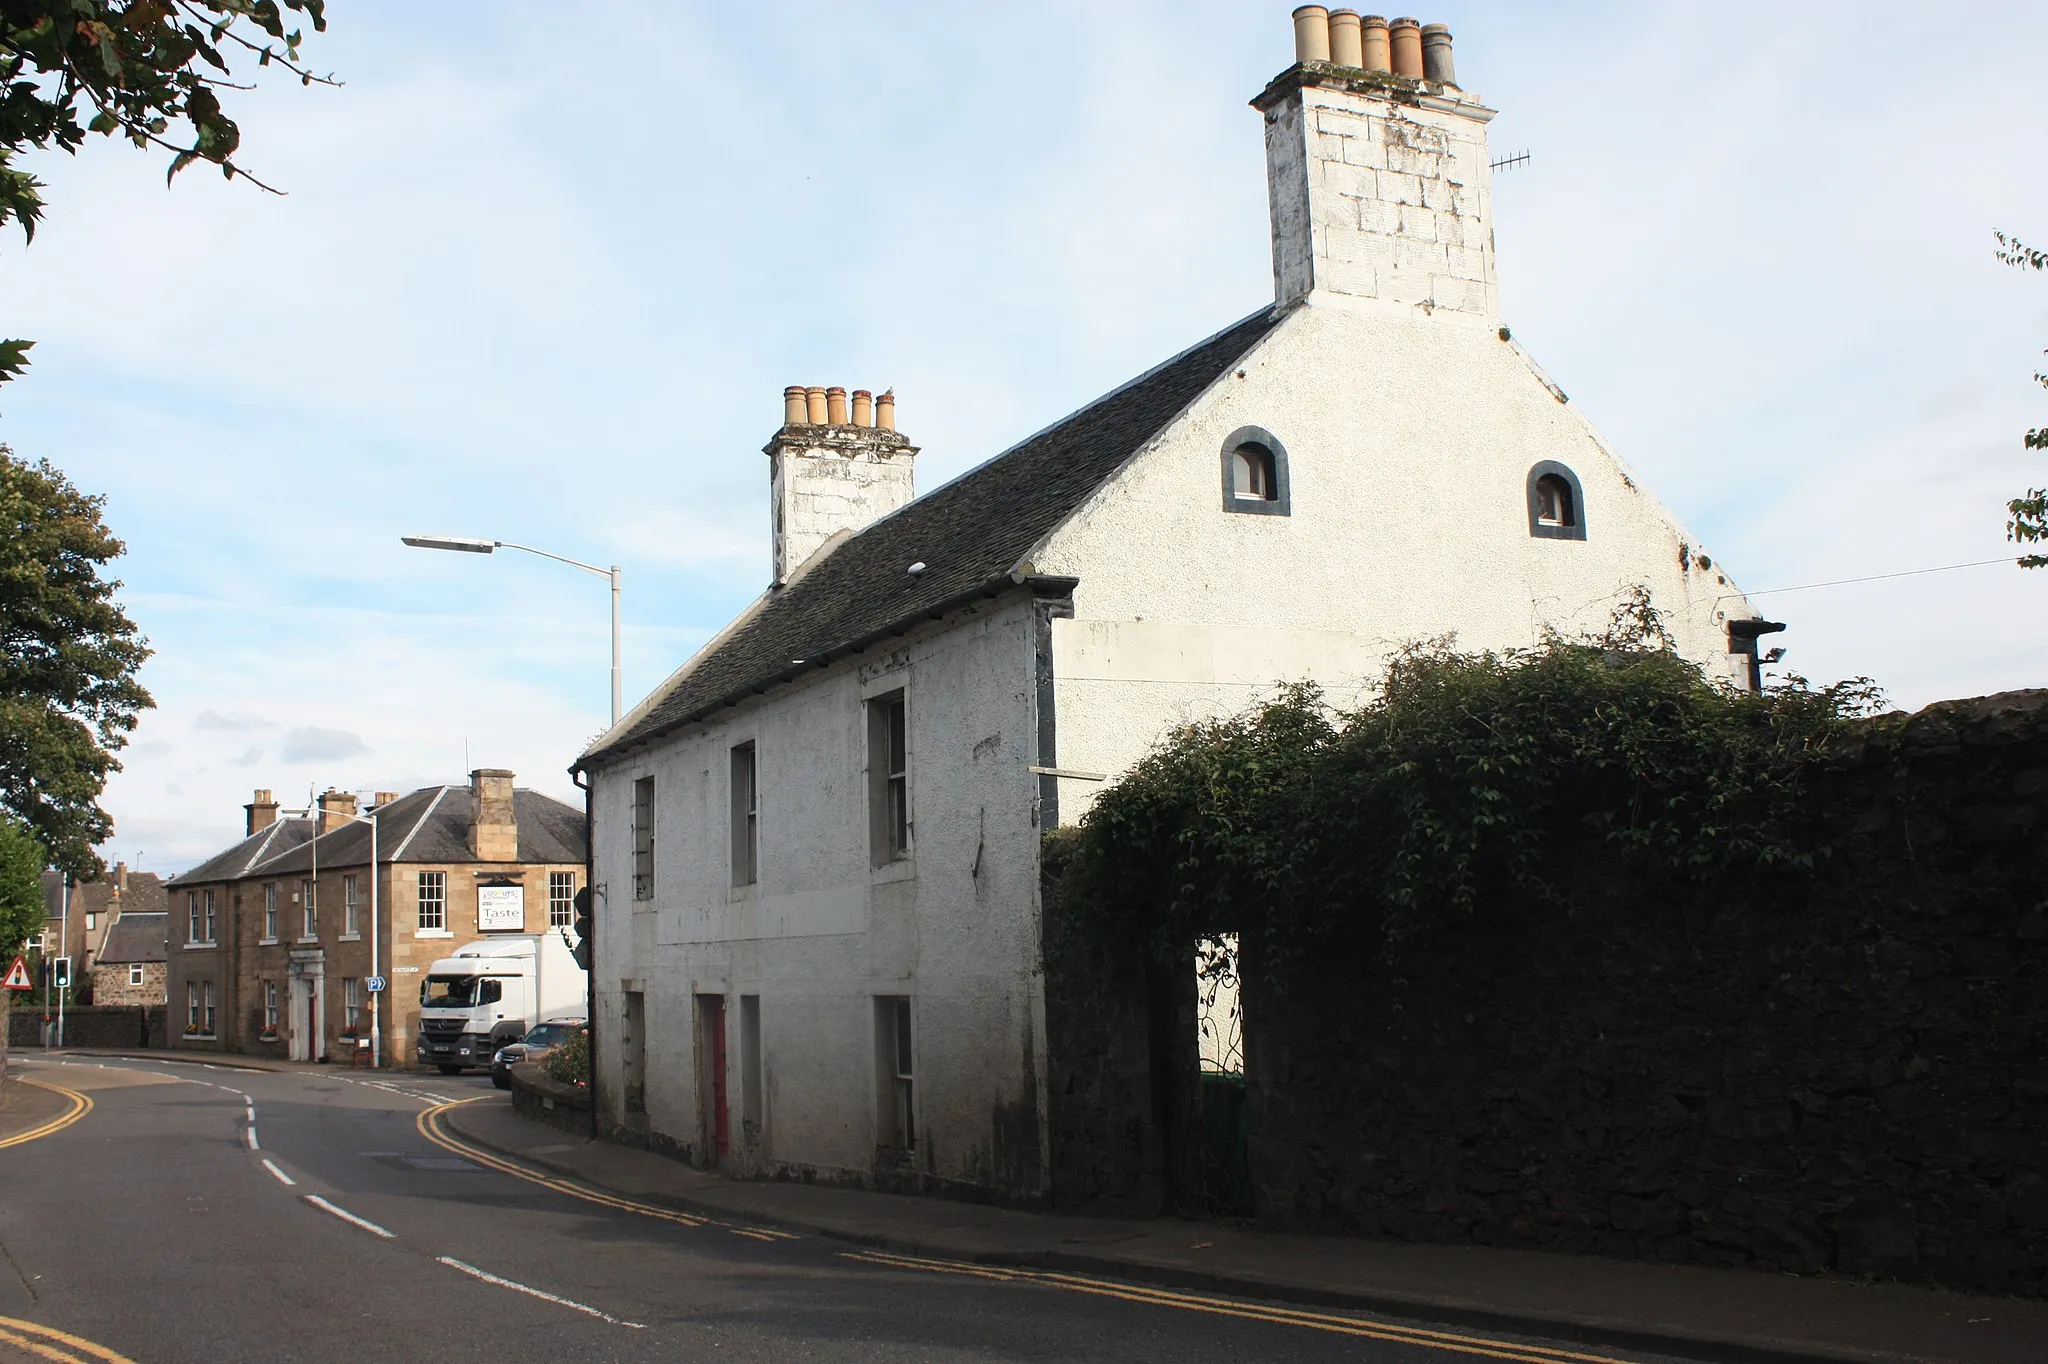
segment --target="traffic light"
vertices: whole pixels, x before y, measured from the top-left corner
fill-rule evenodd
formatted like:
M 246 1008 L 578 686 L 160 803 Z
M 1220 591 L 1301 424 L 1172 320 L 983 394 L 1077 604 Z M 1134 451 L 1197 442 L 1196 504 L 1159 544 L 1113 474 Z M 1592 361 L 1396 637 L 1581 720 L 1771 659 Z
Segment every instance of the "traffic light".
M 52 983 L 54 988 L 61 989 L 68 989 L 71 985 L 71 959 L 67 956 L 60 956 L 54 959 Z
M 573 899 L 574 919 L 573 928 L 578 940 L 572 949 L 572 955 L 579 967 L 587 972 L 591 963 L 591 939 L 593 934 L 592 915 L 592 891 L 586 886 L 577 891 Z

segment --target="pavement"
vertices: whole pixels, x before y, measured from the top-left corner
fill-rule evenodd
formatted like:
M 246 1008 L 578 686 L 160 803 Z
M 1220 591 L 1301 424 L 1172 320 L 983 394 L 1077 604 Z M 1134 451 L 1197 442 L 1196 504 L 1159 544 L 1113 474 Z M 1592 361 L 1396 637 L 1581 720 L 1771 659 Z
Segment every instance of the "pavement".
M 11 1144 L 16 1137 L 39 1128 L 60 1117 L 72 1108 L 72 1101 L 60 1093 L 27 1083 L 11 1070 L 0 1081 L 0 1146 Z
M 494 1095 L 446 1111 L 446 1125 L 479 1146 L 628 1199 L 822 1236 L 900 1254 L 978 1264 L 1091 1273 L 1122 1280 L 1329 1307 L 1706 1359 L 1776 1364 L 1793 1361 L 1869 1364 L 2041 1364 L 2048 1356 L 2048 1302 L 1960 1293 L 1903 1284 L 1632 1262 L 1545 1252 L 1287 1235 L 1209 1221 L 1088 1218 L 786 1182 L 731 1181 L 643 1150 L 573 1137 L 517 1116 L 507 1098 Z

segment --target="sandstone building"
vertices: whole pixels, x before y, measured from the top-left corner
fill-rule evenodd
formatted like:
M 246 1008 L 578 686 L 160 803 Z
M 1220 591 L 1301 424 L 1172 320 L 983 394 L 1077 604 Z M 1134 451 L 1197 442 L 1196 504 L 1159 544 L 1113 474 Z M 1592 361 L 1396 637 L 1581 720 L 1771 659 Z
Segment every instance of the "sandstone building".
M 515 788 L 511 772 L 480 768 L 465 786 L 430 786 L 403 796 L 385 792 L 359 813 L 355 795 L 329 790 L 308 814 L 283 817 L 270 791 L 260 789 L 247 807 L 244 839 L 168 883 L 171 900 L 167 982 L 171 1035 L 181 1046 L 311 1060 L 347 1060 L 370 1035 L 373 973 L 390 982 L 380 1016 L 384 1065 L 413 1065 L 420 981 L 429 963 L 491 932 L 542 932 L 571 923 L 571 900 L 582 883 L 586 847 L 582 811 L 540 793 Z M 479 920 L 479 890 L 496 889 L 497 916 L 487 930 Z M 375 821 L 377 849 L 372 867 L 370 821 Z

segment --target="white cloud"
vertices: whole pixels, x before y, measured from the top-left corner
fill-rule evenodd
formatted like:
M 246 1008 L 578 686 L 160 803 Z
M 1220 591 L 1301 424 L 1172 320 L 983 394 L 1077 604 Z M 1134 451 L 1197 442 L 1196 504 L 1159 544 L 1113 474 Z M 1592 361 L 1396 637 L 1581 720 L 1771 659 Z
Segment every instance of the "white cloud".
M 276 87 L 233 99 L 254 168 L 291 192 L 283 200 L 193 173 L 165 192 L 158 161 L 97 140 L 81 156 L 32 158 L 52 205 L 33 250 L 0 249 L 8 333 L 38 337 L 35 369 L 8 390 L 0 436 L 108 497 L 129 607 L 159 650 L 143 674 L 158 699 L 109 790 L 118 854 L 193 861 L 233 838 L 252 784 L 404 790 L 490 764 L 573 800 L 564 769 L 607 714 L 605 584 L 537 558 L 411 552 L 396 537 L 434 528 L 520 541 L 623 570 L 629 705 L 758 591 L 768 565 L 765 442 L 788 382 L 895 388 L 927 489 L 1262 303 L 1269 286 L 1259 119 L 1244 103 L 1288 60 L 1287 5 L 1062 1 L 1033 9 L 850 5 L 787 18 L 752 6 L 633 4 L 614 21 L 662 61 L 660 80 L 618 82 L 608 48 L 560 44 L 558 11 L 532 0 L 474 14 L 357 6 L 312 43 L 343 89 Z M 2033 173 L 2048 95 L 2029 62 L 2048 42 L 2048 14 L 2017 3 L 1978 9 L 1970 25 L 1926 24 L 1924 6 L 1819 4 L 1773 13 L 1771 44 L 1701 45 L 1688 6 L 1539 7 L 1448 2 L 1461 76 L 1500 109 L 1493 145 L 1533 157 L 1495 182 L 1505 320 L 1743 586 L 1767 589 L 1989 557 L 2002 551 L 2002 502 L 2042 474 L 2018 436 L 2042 417 L 2029 376 L 2048 337 L 2048 289 L 1990 260 L 1993 228 L 2048 238 L 2048 181 Z M 1906 702 L 2042 682 L 2048 663 L 2048 575 L 1990 568 L 1759 598 L 1791 623 L 1788 664 L 1818 678 L 1873 673 Z M 289 766 L 277 736 L 313 729 L 351 735 L 363 750 Z M 1967 96 L 1932 98 L 1891 49 L 1909 30 L 1918 71 L 1961 73 Z
M 306 726 L 292 729 L 284 736 L 279 759 L 286 764 L 302 764 L 318 762 L 330 762 L 370 755 L 372 751 L 357 734 L 341 730 Z

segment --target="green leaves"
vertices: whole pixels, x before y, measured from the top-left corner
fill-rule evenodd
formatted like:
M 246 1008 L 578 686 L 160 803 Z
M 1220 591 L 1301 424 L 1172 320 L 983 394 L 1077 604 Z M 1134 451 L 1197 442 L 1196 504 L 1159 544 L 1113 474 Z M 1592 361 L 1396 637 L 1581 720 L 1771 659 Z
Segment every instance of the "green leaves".
M 1182 728 L 1098 799 L 1064 849 L 1059 894 L 1062 933 L 1151 943 L 1162 960 L 1175 960 L 1191 941 L 1253 933 L 1266 970 L 1330 949 L 1390 953 L 1469 918 L 1486 905 L 1569 906 L 1576 852 L 1599 845 L 1688 879 L 1704 880 L 1734 867 L 1809 867 L 1818 853 L 1802 839 L 1798 808 L 1804 775 L 1881 697 L 1867 680 L 1817 690 L 1796 677 L 1758 698 L 1714 685 L 1678 654 L 1645 592 L 1635 592 L 1600 636 L 1572 641 L 1553 635 L 1532 650 L 1461 654 L 1446 639 L 1416 643 L 1394 658 L 1378 697 L 1352 714 L 1331 714 L 1314 688 L 1293 687 L 1239 718 Z
M 2009 518 L 2007 532 L 2009 541 L 2017 544 L 2048 543 L 2048 489 L 2030 487 L 2024 495 L 2007 503 Z M 1995 233 L 1999 246 L 1996 255 L 2000 261 L 2023 269 L 2048 270 L 2048 253 L 2028 246 L 2002 233 Z M 2024 438 L 2024 449 L 2048 451 L 2048 427 L 2029 429 Z M 2048 555 L 2028 554 L 2018 558 L 2021 568 L 2048 567 Z M 2038 384 L 2048 389 L 2048 372 L 2037 372 L 2033 377 Z
M 196 0 L 14 0 L 0 8 L 0 157 L 29 146 L 75 151 L 87 133 L 124 136 L 139 146 L 157 145 L 173 153 L 170 176 L 197 159 L 219 164 L 227 175 L 255 178 L 231 160 L 240 146 L 240 129 L 223 113 L 218 91 L 235 87 L 234 61 L 251 59 L 259 67 L 281 65 L 306 84 L 335 82 L 299 64 L 299 30 L 285 31 L 285 12 L 307 15 L 315 32 L 326 29 L 322 0 Z M 178 124 L 190 131 L 182 143 L 171 136 Z M 5 220 L 5 200 L 0 198 L 0 222 Z
M 120 584 L 101 573 L 124 549 L 101 521 L 102 499 L 85 495 L 46 462 L 30 466 L 0 445 L 0 808 L 28 824 L 58 867 L 89 877 L 100 867 L 93 847 L 112 833 L 111 819 L 95 804 L 141 711 L 155 704 L 133 675 L 152 652 L 113 597 Z
M 24 825 L 0 813 L 0 961 L 4 961 L 23 947 L 42 926 L 44 915 L 40 878 L 46 863 L 45 851 Z

